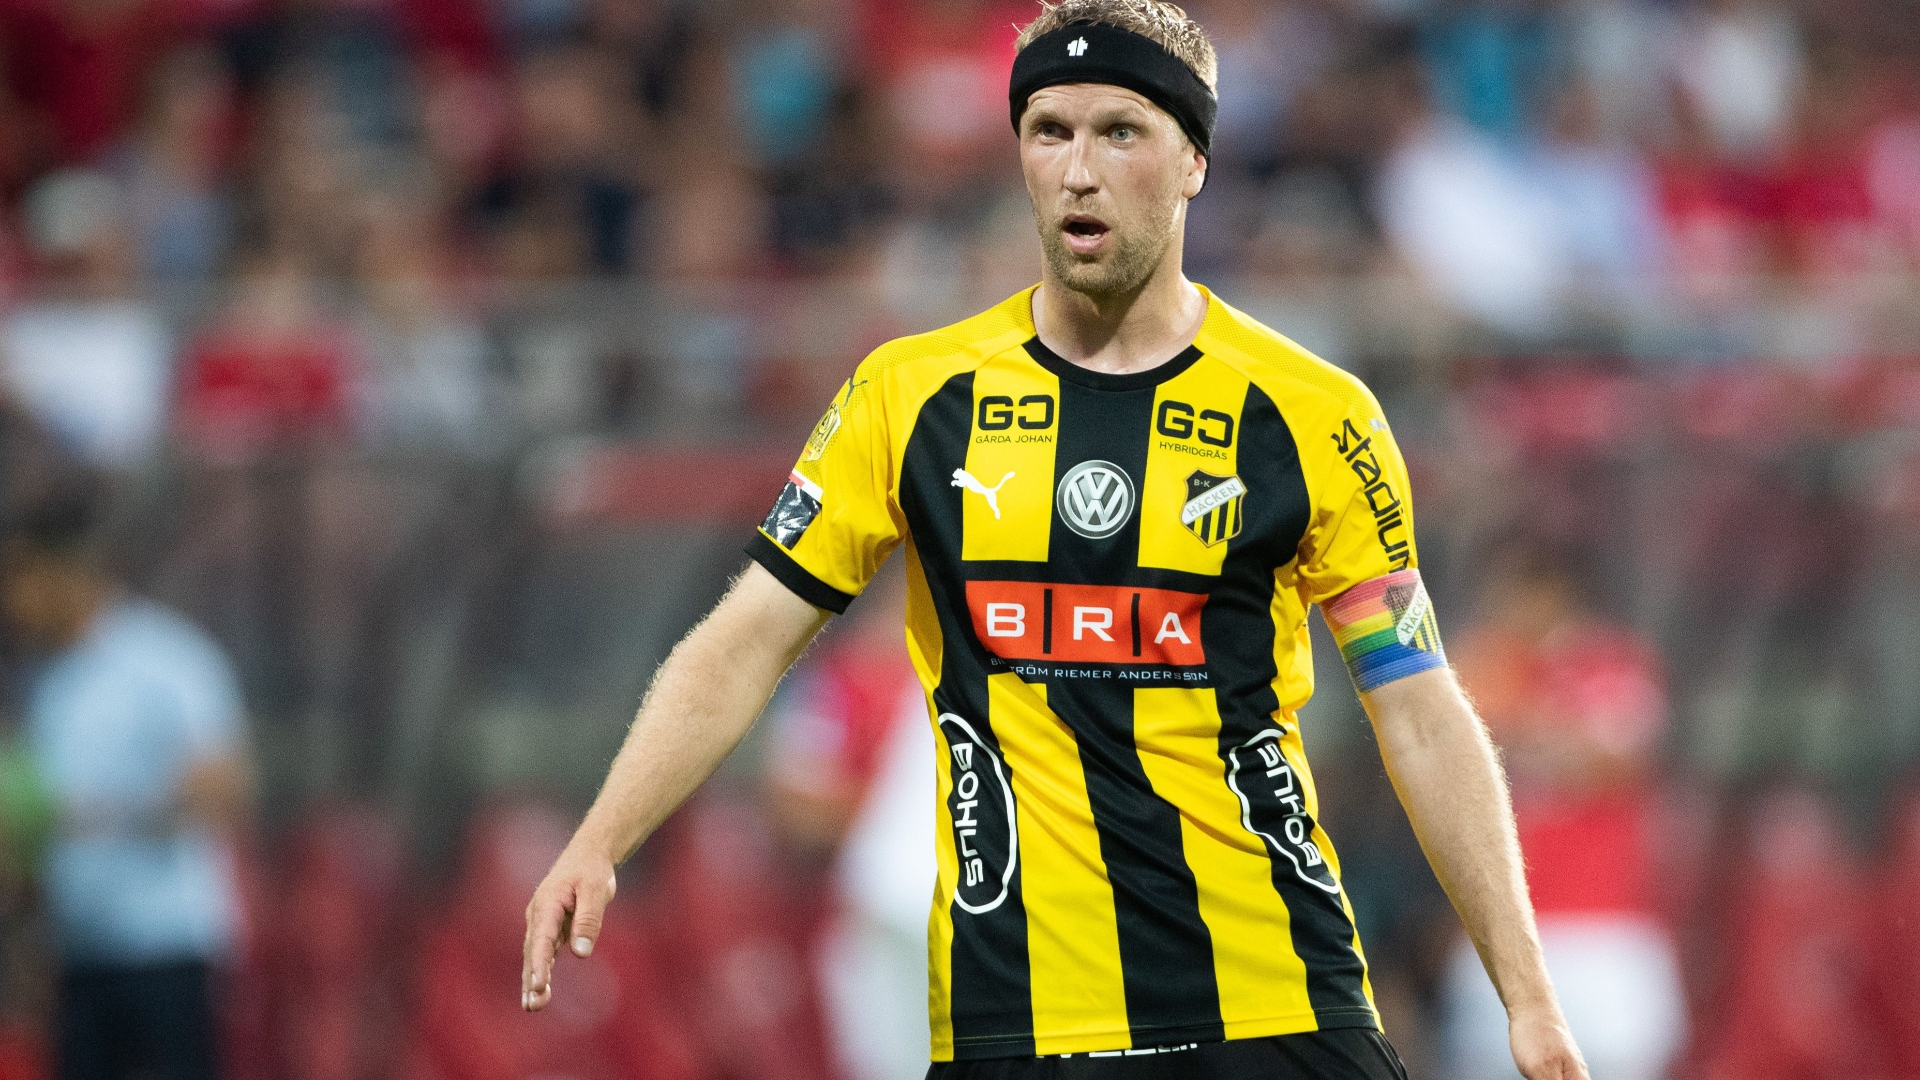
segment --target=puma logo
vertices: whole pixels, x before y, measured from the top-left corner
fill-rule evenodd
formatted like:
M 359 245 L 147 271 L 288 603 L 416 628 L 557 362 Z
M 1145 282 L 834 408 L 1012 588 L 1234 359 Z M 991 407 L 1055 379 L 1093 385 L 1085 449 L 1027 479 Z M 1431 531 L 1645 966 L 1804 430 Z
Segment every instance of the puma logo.
M 1001 519 L 1001 512 L 997 502 L 997 493 L 1016 474 L 1011 471 L 1005 474 L 999 483 L 990 489 L 963 468 L 956 468 L 953 473 L 952 486 L 959 487 L 984 497 L 997 520 Z

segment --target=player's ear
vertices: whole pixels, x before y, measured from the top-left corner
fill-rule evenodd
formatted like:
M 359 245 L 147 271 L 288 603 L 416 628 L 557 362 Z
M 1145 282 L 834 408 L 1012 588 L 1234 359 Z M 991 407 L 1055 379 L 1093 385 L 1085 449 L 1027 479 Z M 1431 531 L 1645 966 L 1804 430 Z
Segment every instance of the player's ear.
M 1204 187 L 1208 175 L 1209 159 L 1189 140 L 1189 157 L 1187 165 L 1187 173 L 1183 187 L 1183 196 L 1188 199 L 1196 197 Z

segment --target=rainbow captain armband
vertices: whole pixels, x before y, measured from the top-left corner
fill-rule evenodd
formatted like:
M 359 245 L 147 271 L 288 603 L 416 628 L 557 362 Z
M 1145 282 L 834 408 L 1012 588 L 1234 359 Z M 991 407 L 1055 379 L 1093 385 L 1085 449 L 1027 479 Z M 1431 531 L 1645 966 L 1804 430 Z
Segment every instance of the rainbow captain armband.
M 1432 606 L 1417 569 L 1409 568 L 1357 584 L 1323 607 L 1323 613 L 1359 691 L 1366 692 L 1421 671 L 1445 666 L 1446 662 Z

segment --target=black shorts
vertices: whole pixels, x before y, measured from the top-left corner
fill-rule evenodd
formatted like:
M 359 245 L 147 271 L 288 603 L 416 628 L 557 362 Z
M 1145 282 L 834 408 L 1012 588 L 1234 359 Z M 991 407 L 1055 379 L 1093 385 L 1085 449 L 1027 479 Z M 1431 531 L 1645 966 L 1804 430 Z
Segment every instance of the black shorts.
M 926 1080 L 1407 1080 L 1406 1071 L 1383 1034 L 1363 1027 L 1202 1044 L 1183 1049 L 934 1063 Z

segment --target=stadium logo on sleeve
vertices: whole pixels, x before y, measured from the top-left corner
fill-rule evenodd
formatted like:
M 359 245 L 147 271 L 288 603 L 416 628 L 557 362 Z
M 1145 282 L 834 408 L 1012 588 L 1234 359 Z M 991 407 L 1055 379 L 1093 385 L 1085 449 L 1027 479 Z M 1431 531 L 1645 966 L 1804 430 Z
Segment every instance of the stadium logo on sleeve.
M 1056 509 L 1072 531 L 1088 539 L 1103 539 L 1120 531 L 1132 515 L 1135 499 L 1135 488 L 1132 480 L 1119 466 L 1107 461 L 1092 460 L 1079 463 L 1066 473 L 1057 490 Z
M 1342 428 L 1331 436 L 1337 451 L 1349 466 L 1359 482 L 1374 520 L 1378 539 L 1392 571 L 1406 570 L 1411 564 L 1410 527 L 1402 498 L 1393 488 L 1375 450 L 1372 434 L 1363 435 L 1349 418 L 1343 421 Z M 1385 426 L 1376 418 L 1369 424 L 1374 432 L 1384 432 Z
M 954 900 L 961 909 L 972 914 L 985 914 L 998 908 L 1006 901 L 1018 861 L 1017 820 L 1014 797 L 999 757 L 964 718 L 947 711 L 938 717 L 938 725 L 948 745 L 951 788 L 946 802 L 953 828 L 958 870 Z
M 1206 546 L 1210 547 L 1237 536 L 1242 530 L 1244 504 L 1247 488 L 1237 475 L 1224 477 L 1197 470 L 1187 477 L 1187 499 L 1181 511 L 1181 523 Z
M 824 492 L 819 485 L 796 470 L 791 472 L 787 484 L 760 528 L 783 548 L 791 550 L 821 511 Z

